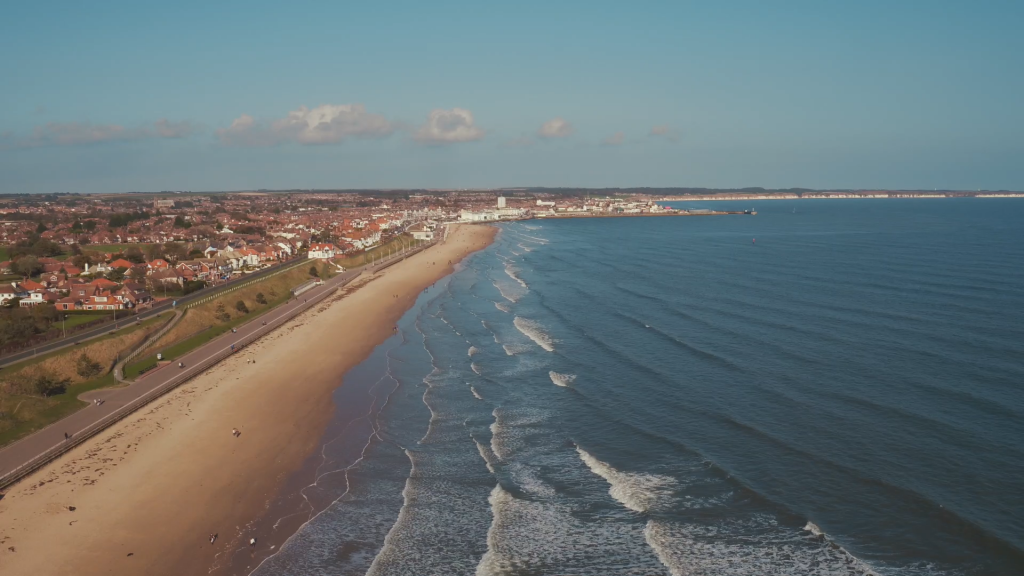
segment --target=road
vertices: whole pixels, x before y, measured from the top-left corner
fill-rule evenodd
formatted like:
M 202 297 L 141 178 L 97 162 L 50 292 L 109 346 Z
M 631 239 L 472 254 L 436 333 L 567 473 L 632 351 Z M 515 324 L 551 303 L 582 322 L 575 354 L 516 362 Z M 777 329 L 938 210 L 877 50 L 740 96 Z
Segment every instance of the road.
M 39 346 L 0 358 L 0 367 L 5 366 L 29 358 L 107 334 L 113 330 L 133 326 L 136 320 L 145 320 L 168 310 L 172 310 L 172 301 L 167 301 L 136 315 L 92 329 L 77 333 L 70 337 L 53 341 Z M 233 286 L 238 283 L 250 281 L 277 272 L 283 267 L 296 264 L 294 259 L 264 270 L 245 275 L 239 278 L 217 286 L 200 290 L 189 295 L 174 299 L 181 306 L 194 300 L 217 294 L 218 290 Z
M 243 340 L 250 336 L 264 335 L 288 321 L 297 310 L 308 307 L 307 301 L 313 300 L 318 296 L 335 289 L 360 273 L 363 268 L 357 268 L 338 275 L 284 304 L 278 306 L 249 322 L 238 327 L 235 333 L 229 332 L 145 376 L 128 387 L 98 391 L 89 395 L 88 399 L 101 398 L 105 401 L 99 406 L 93 404 L 5 448 L 0 451 L 0 478 L 15 469 L 65 442 L 65 433 L 74 435 L 84 430 L 128 404 L 186 374 L 197 374 L 203 370 L 203 364 L 230 349 L 232 344 Z M 177 366 L 178 360 L 184 364 L 183 370 Z

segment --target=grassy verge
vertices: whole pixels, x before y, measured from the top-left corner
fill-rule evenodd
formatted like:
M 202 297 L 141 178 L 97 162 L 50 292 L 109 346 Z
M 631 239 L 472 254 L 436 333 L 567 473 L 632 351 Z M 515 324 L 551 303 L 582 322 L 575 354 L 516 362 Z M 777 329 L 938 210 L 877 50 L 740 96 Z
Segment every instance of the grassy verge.
M 296 268 L 224 295 L 219 298 L 187 310 L 184 316 L 173 329 L 152 346 L 152 352 L 124 367 L 124 378 L 133 379 L 156 367 L 158 352 L 165 361 L 174 360 L 203 345 L 236 327 L 287 301 L 290 297 L 290 289 L 310 280 L 309 267 L 301 265 Z M 325 264 L 309 264 L 317 267 L 320 275 L 327 278 L 328 268 Z M 236 307 L 237 302 L 243 302 L 249 313 L 240 312 Z M 257 294 L 263 294 L 267 304 L 261 304 L 256 301 Z
M 147 332 L 154 329 L 172 313 L 168 312 L 112 334 L 89 341 L 88 345 L 73 346 L 28 359 L 0 370 L 0 446 L 5 445 L 61 419 L 87 405 L 76 397 L 84 392 L 114 386 L 117 382 L 110 370 L 117 352 L 141 338 L 140 332 Z M 47 397 L 22 393 L 17 385 L 40 373 L 47 373 L 62 377 L 70 376 L 70 385 L 65 393 Z M 75 373 L 76 361 L 84 353 L 102 366 L 102 373 L 92 378 L 83 378 Z
M 111 318 L 111 314 L 107 313 L 101 313 L 99 314 L 69 314 L 67 318 L 63 323 L 58 322 L 51 326 L 50 331 L 55 332 L 61 332 L 66 329 L 71 329 L 77 326 L 100 319 L 107 319 Z
M 336 259 L 334 261 L 347 269 L 355 267 L 375 261 L 388 256 L 398 253 L 403 247 L 410 248 L 426 243 L 426 241 L 418 241 L 414 239 L 409 235 L 404 234 L 395 238 L 390 241 L 360 254 Z

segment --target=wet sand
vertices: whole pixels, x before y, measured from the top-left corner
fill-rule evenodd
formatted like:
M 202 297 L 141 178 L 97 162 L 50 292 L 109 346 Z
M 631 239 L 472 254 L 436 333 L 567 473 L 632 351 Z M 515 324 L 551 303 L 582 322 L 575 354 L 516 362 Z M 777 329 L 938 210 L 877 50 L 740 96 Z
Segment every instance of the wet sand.
M 289 477 L 296 473 L 317 447 L 334 410 L 331 395 L 346 373 L 392 334 L 392 327 L 425 288 L 451 272 L 453 264 L 490 243 L 497 229 L 483 226 L 458 226 L 447 241 L 373 276 L 363 275 L 336 296 L 113 427 L 9 489 L 0 503 L 0 570 L 3 574 L 164 575 L 223 573 L 240 553 L 263 557 L 272 543 L 287 536 L 282 530 L 263 538 L 259 522 Z M 258 548 L 246 553 L 247 541 L 255 535 Z M 208 537 L 215 532 L 219 536 L 212 546 Z

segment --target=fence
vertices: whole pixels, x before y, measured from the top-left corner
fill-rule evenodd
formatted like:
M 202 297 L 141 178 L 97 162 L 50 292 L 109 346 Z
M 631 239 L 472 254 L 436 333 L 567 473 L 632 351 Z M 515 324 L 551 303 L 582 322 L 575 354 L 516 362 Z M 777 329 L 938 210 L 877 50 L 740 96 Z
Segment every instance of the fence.
M 64 329 L 59 321 L 54 322 L 47 333 L 39 334 L 18 342 L 13 342 L 0 347 L 0 356 L 12 355 L 19 352 L 72 337 L 79 333 L 88 331 L 101 325 L 114 324 L 111 313 L 98 314 L 96 319 L 70 328 Z M 130 314 L 122 309 L 117 316 L 118 321 L 125 320 Z M 65 313 L 58 310 L 61 315 Z
M 303 312 L 317 305 L 340 288 L 353 280 L 356 275 L 341 282 L 336 286 L 314 297 L 295 309 L 290 313 L 278 318 L 259 328 L 252 334 L 235 343 L 234 348 L 226 348 L 215 355 L 187 370 L 172 379 L 81 430 L 74 433 L 70 440 L 54 446 L 27 462 L 15 468 L 0 478 L 0 489 L 5 488 L 76 447 L 105 429 L 206 370 Z
M 157 330 L 150 333 L 140 342 L 134 346 L 125 349 L 126 355 L 122 357 L 122 353 L 119 352 L 115 361 L 115 377 L 118 381 L 122 381 L 123 375 L 121 366 L 127 366 L 129 362 L 140 354 L 151 345 L 159 340 L 173 325 L 181 316 L 182 314 L 175 313 Z
M 274 272 L 260 276 L 256 278 L 233 285 L 227 289 L 221 290 L 216 293 L 188 303 L 185 307 L 186 309 L 194 307 L 219 298 L 236 290 L 247 287 L 281 273 L 292 270 L 306 262 L 305 258 L 290 265 L 286 265 Z

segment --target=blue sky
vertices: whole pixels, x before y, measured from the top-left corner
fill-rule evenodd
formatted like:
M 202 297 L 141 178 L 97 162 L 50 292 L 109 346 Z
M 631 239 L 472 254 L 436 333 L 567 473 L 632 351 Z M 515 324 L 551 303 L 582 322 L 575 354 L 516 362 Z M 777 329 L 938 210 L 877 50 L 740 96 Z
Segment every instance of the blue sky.
M 572 186 L 646 186 L 1024 189 L 1024 1 L 746 1 L 690 2 L 670 2 L 237 2 L 8 2 L 0 11 L 0 192 L 203 190 L 282 188 Z

